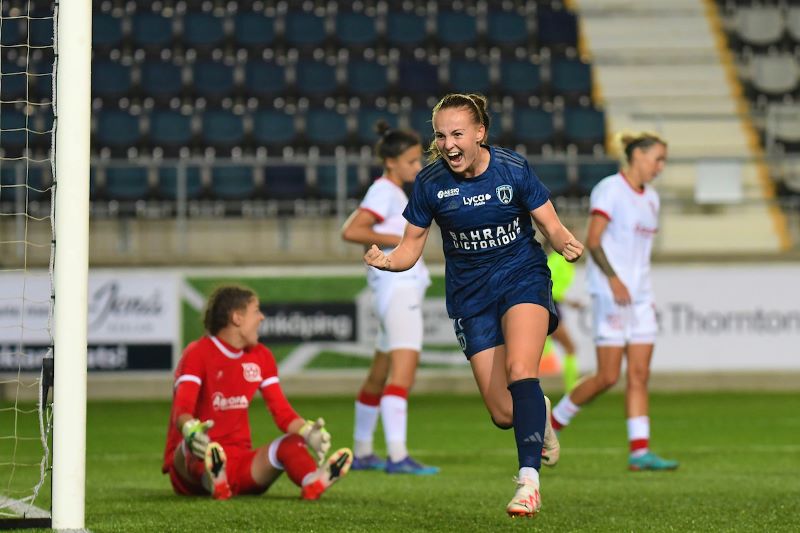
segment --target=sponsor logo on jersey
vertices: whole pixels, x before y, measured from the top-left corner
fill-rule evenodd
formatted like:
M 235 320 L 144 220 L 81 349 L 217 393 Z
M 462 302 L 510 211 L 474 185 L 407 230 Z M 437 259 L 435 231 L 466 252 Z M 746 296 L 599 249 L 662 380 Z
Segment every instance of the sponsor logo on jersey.
M 513 197 L 513 190 L 511 186 L 507 184 L 504 184 L 497 187 L 496 190 L 497 198 L 504 204 L 509 204 Z
M 449 233 L 454 247 L 466 250 L 478 250 L 495 248 L 504 246 L 516 240 L 517 236 L 521 234 L 520 220 L 517 216 L 513 222 L 508 224 L 458 233 L 451 231 Z
M 492 197 L 490 193 L 482 194 L 463 198 L 463 204 L 467 206 L 475 206 L 475 207 L 484 205 L 487 201 L 491 199 Z
M 212 406 L 215 411 L 223 411 L 237 409 L 248 409 L 249 405 L 249 399 L 244 395 L 228 397 L 223 396 L 222 393 L 216 392 L 212 398 Z
M 259 365 L 255 363 L 251 363 L 242 363 L 243 373 L 244 379 L 249 382 L 261 382 L 262 380 L 260 369 Z
M 438 191 L 437 196 L 438 199 L 448 198 L 450 197 L 459 195 L 459 188 L 450 188 L 452 189 L 442 190 Z

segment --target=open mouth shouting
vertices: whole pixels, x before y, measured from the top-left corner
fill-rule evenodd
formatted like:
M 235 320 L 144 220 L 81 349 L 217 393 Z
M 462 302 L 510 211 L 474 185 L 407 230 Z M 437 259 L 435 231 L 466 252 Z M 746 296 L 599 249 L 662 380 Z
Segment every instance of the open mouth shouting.
M 445 154 L 450 165 L 453 166 L 457 166 L 461 164 L 464 160 L 464 156 L 462 152 L 458 151 L 450 151 Z

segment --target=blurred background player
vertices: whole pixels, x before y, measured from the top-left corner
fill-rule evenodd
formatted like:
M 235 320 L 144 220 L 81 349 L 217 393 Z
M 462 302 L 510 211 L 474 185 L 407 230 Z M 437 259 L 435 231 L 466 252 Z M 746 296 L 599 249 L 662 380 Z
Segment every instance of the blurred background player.
M 581 302 L 567 298 L 566 295 L 574 280 L 575 274 L 574 264 L 566 260 L 559 254 L 552 249 L 547 255 L 547 265 L 550 270 L 553 286 L 552 290 L 554 303 L 560 319 L 556 330 L 552 332 L 545 348 L 545 354 L 550 353 L 552 358 L 556 355 L 552 353 L 550 338 L 562 348 L 564 357 L 563 361 L 562 374 L 565 392 L 569 392 L 575 385 L 579 377 L 579 372 L 576 354 L 576 347 L 571 334 L 563 318 L 563 307 L 568 306 L 580 310 L 584 307 Z
M 408 394 L 413 384 L 422 346 L 423 329 L 422 318 L 422 303 L 426 289 L 430 284 L 430 276 L 421 257 L 413 267 L 401 274 L 393 274 L 368 267 L 367 278 L 373 297 L 374 310 L 379 320 L 379 329 L 373 361 L 355 404 L 354 453 L 353 470 L 384 470 L 388 473 L 430 474 L 438 473 L 438 468 L 421 464 L 410 457 L 407 448 L 407 428 Z M 342 230 L 344 240 L 364 245 L 377 244 L 387 253 L 399 244 L 406 222 L 402 215 L 408 201 L 403 185 L 412 184 L 421 167 L 422 148 L 418 134 L 411 131 L 390 128 L 387 122 L 381 120 L 375 125 L 379 136 L 375 151 L 383 166 L 383 174 L 369 188 L 359 207 L 346 221 Z M 373 437 L 379 415 L 382 420 L 388 455 L 387 462 L 374 454 Z
M 558 320 L 552 301 L 550 276 L 542 248 L 534 239 L 531 217 L 556 250 L 572 261 L 579 259 L 583 247 L 561 223 L 549 199 L 549 193 L 522 156 L 512 151 L 486 145 L 490 123 L 485 96 L 473 94 L 447 94 L 433 109 L 434 140 L 429 149 L 434 160 L 420 172 L 404 215 L 408 222 L 401 242 L 389 255 L 374 244 L 364 257 L 368 264 L 387 271 L 402 272 L 412 267 L 420 257 L 433 219 L 441 229 L 446 265 L 446 303 L 461 347 L 470 362 L 478 388 L 496 426 L 505 429 L 514 428 L 519 464 L 516 493 L 505 509 L 510 516 L 534 516 L 541 508 L 538 471 L 542 462 L 555 464 L 559 443 L 548 423 L 546 401 L 538 380 L 539 361 L 547 334 L 555 328 Z
M 214 291 L 208 300 L 204 321 L 207 335 L 189 344 L 176 368 L 172 408 L 162 471 L 169 474 L 174 491 L 182 495 L 210 494 L 216 499 L 227 499 L 236 494 L 263 494 L 284 470 L 291 480 L 300 487 L 302 499 L 314 500 L 350 469 L 353 452 L 343 447 L 324 460 L 330 446 L 330 438 L 322 418 L 312 421 L 301 418 L 286 399 L 279 384 L 276 363 L 270 350 L 258 342 L 258 328 L 264 317 L 260 310 L 258 298 L 252 290 L 235 286 L 223 286 Z M 275 423 L 286 434 L 257 449 L 252 448 L 248 409 L 256 390 L 260 390 Z
M 649 449 L 650 426 L 648 414 L 648 380 L 657 328 L 657 324 L 650 273 L 650 259 L 653 239 L 658 229 L 659 196 L 650 183 L 664 170 L 667 154 L 667 143 L 657 135 L 650 133 L 626 134 L 616 136 L 623 159 L 623 170 L 600 181 L 592 191 L 590 199 L 591 216 L 587 239 L 590 256 L 587 267 L 588 284 L 593 300 L 593 320 L 597 359 L 596 373 L 583 379 L 553 410 L 553 426 L 558 430 L 567 425 L 582 406 L 615 384 L 619 377 L 623 355 L 627 356 L 626 404 L 628 437 L 630 449 L 629 466 L 630 470 L 671 470 L 679 467 L 677 462 L 661 458 Z

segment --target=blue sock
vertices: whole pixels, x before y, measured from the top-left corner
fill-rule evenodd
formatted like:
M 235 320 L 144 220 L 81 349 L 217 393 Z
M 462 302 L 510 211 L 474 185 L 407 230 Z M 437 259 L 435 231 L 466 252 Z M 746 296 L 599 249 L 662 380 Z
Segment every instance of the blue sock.
M 538 378 L 528 378 L 513 382 L 507 387 L 512 396 L 513 406 L 513 425 L 518 453 L 519 467 L 532 467 L 539 471 L 541 464 L 541 456 L 546 419 L 546 411 L 544 397 Z

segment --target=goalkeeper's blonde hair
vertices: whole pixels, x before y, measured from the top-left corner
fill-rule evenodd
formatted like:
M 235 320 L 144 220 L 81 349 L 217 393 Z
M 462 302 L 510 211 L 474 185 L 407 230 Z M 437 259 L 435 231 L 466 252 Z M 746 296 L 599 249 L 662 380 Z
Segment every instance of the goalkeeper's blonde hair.
M 646 151 L 651 147 L 657 144 L 663 145 L 664 147 L 668 146 L 666 140 L 656 133 L 648 131 L 635 132 L 629 131 L 620 131 L 614 137 L 612 143 L 612 147 L 616 152 L 619 159 L 623 166 L 629 166 L 632 161 L 634 150 L 638 148 Z

